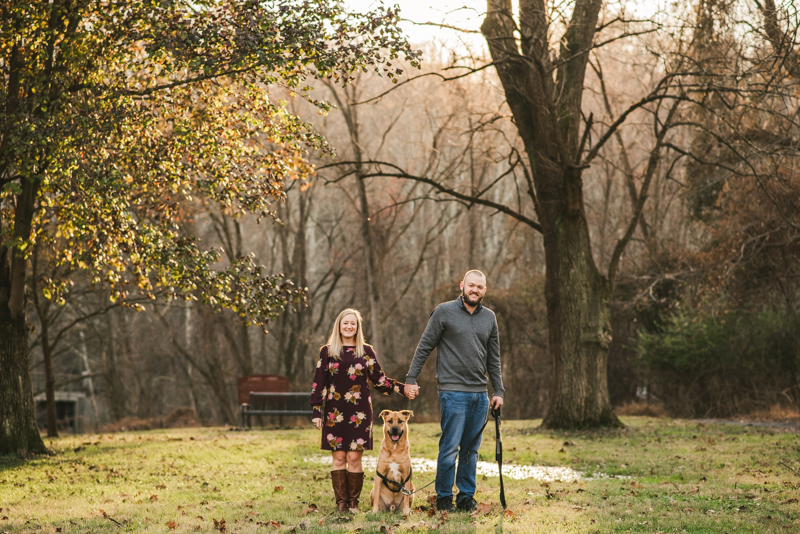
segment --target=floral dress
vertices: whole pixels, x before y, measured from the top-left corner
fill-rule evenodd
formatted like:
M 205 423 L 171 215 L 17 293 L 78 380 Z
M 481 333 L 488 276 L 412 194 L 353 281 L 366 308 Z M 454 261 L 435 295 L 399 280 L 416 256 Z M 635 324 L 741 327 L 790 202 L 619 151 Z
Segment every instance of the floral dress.
M 324 346 L 320 351 L 311 392 L 311 403 L 313 410 L 313 418 L 323 419 L 321 448 L 325 450 L 338 451 L 373 450 L 372 432 L 373 412 L 369 388 L 369 384 L 385 395 L 395 392 L 405 394 L 405 385 L 386 376 L 379 365 L 372 347 L 366 344 L 364 357 L 356 357 L 355 347 L 344 347 L 339 361 L 328 356 L 328 347 Z

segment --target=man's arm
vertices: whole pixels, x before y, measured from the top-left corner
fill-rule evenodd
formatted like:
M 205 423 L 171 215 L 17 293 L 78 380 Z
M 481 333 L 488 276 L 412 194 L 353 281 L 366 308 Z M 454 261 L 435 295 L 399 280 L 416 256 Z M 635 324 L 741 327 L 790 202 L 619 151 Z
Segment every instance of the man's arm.
M 492 401 L 497 397 L 501 398 L 500 405 L 502 405 L 502 398 L 504 395 L 504 389 L 502 381 L 502 376 L 499 349 L 499 338 L 496 317 L 487 343 L 487 366 L 488 372 L 494 391 Z
M 428 323 L 416 349 L 406 380 L 406 384 L 412 385 L 416 385 L 416 379 L 420 374 L 427 359 L 432 351 L 438 344 L 442 334 L 444 326 L 441 321 L 443 313 L 438 306 L 431 314 Z

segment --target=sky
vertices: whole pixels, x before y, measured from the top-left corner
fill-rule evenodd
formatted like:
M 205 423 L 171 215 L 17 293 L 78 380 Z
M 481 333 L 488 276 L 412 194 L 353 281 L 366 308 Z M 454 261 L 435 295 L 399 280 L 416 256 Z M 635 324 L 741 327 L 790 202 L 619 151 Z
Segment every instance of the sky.
M 383 3 L 388 6 L 399 5 L 402 18 L 414 22 L 403 22 L 401 26 L 412 43 L 421 44 L 436 39 L 448 42 L 452 42 L 460 38 L 465 38 L 474 42 L 482 42 L 481 36 L 475 34 L 471 36 L 433 26 L 426 26 L 413 23 L 423 23 L 427 22 L 442 23 L 461 28 L 478 31 L 486 9 L 486 0 L 387 0 Z M 380 5 L 379 0 L 345 0 L 345 4 L 353 11 L 367 11 Z

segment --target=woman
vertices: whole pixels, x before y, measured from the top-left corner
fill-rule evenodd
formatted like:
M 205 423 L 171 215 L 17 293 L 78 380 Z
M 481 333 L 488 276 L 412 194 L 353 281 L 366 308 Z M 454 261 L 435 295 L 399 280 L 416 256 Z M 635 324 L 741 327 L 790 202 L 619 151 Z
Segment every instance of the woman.
M 327 344 L 321 348 L 311 392 L 311 403 L 313 410 L 313 424 L 322 431 L 321 449 L 332 451 L 333 465 L 331 474 L 334 493 L 339 512 L 357 512 L 364 476 L 361 460 L 364 450 L 372 450 L 372 427 L 373 415 L 369 384 L 385 395 L 395 392 L 405 394 L 405 385 L 385 376 L 370 345 L 364 343 L 361 314 L 356 309 L 345 309 L 337 317 Z

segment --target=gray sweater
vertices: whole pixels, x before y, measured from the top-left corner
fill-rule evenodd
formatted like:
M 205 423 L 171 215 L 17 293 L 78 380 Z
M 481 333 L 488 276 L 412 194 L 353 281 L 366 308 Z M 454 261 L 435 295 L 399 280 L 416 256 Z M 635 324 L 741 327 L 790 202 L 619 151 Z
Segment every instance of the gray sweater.
M 499 353 L 499 341 L 497 324 L 494 312 L 479 304 L 474 313 L 470 314 L 459 296 L 456 300 L 440 304 L 432 313 L 422 337 L 418 345 L 406 379 L 406 384 L 414 384 L 432 350 L 437 347 L 436 376 L 439 390 L 446 391 L 478 392 L 487 391 L 487 371 L 491 380 L 495 396 L 504 396 Z

